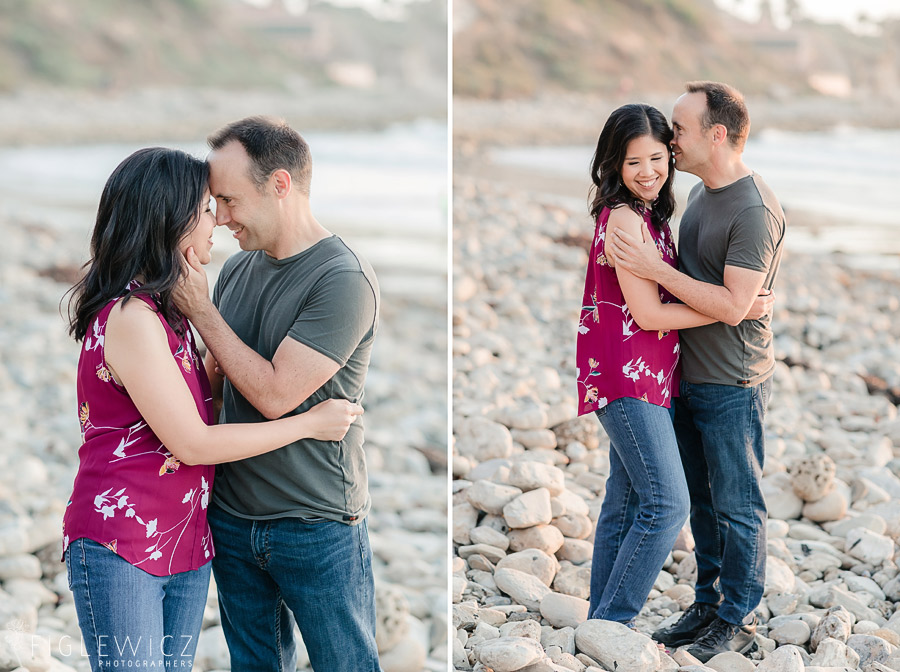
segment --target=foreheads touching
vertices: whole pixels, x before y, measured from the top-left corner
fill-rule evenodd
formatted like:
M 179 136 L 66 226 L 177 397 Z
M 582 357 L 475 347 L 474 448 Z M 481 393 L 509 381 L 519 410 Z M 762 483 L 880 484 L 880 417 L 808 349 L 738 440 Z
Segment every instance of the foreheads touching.
M 220 151 L 232 142 L 239 142 L 249 158 L 249 176 L 258 191 L 262 192 L 273 173 L 278 170 L 285 170 L 290 174 L 293 187 L 308 198 L 310 190 L 312 162 L 309 148 L 304 139 L 283 120 L 262 116 L 253 116 L 229 124 L 208 137 L 207 143 L 214 152 Z
M 700 123 L 703 130 L 707 130 L 716 125 L 721 125 L 727 130 L 727 137 L 732 147 L 738 151 L 742 151 L 748 137 L 750 125 L 750 120 L 743 96 L 738 90 L 724 83 L 705 81 L 695 81 L 686 83 L 685 89 L 688 94 L 698 93 L 704 95 L 706 103 L 705 110 L 701 115 Z

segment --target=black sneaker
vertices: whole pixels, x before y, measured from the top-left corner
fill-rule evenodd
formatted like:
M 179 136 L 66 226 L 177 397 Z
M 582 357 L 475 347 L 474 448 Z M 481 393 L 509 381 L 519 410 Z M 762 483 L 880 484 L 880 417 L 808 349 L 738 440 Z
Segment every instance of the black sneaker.
M 689 606 L 675 623 L 667 627 L 656 630 L 651 636 L 654 640 L 672 648 L 676 648 L 685 644 L 695 641 L 700 633 L 704 630 L 716 619 L 718 606 L 712 604 L 695 602 Z
M 704 663 L 717 654 L 725 652 L 749 653 L 756 649 L 756 623 L 755 618 L 750 625 L 736 625 L 727 622 L 718 617 L 713 622 L 686 651 Z

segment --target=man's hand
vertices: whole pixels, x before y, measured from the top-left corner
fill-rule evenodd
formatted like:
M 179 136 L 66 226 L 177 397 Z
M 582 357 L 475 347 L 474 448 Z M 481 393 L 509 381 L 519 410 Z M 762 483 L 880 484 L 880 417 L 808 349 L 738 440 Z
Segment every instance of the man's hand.
M 640 240 L 619 228 L 615 229 L 611 235 L 607 237 L 606 244 L 607 255 L 611 255 L 616 262 L 636 276 L 659 282 L 659 275 L 660 267 L 667 267 L 666 263 L 661 257 L 647 227 L 646 222 L 642 222 L 642 230 L 643 240 Z
M 199 259 L 195 253 L 193 247 L 189 247 L 185 253 L 187 263 L 186 274 L 182 276 L 173 291 L 173 299 L 177 307 L 188 319 L 192 319 L 199 312 L 211 305 L 207 278 Z
M 745 319 L 750 320 L 757 320 L 766 315 L 771 313 L 774 306 L 775 296 L 775 291 L 762 288 L 746 316 Z

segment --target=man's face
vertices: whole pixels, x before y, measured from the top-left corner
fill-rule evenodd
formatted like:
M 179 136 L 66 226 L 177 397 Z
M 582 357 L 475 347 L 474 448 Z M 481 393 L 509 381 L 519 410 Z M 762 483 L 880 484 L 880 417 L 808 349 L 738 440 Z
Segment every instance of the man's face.
M 216 224 L 222 226 L 227 226 L 243 250 L 271 249 L 277 228 L 273 204 L 274 198 L 268 191 L 260 192 L 250 177 L 250 159 L 240 142 L 233 141 L 210 153 L 208 160 L 210 167 L 209 185 L 211 193 L 216 201 Z
M 712 129 L 703 130 L 701 120 L 706 111 L 706 100 L 703 92 L 683 94 L 676 102 L 673 111 L 672 117 L 674 137 L 671 143 L 674 155 L 676 169 L 699 175 L 710 158 L 712 146 Z

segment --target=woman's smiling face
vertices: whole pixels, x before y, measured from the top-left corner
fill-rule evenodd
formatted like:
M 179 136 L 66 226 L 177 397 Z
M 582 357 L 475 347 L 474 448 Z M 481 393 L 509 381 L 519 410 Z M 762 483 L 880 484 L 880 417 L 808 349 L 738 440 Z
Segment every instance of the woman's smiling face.
M 216 224 L 216 219 L 211 209 L 209 189 L 204 194 L 196 224 L 192 230 L 183 238 L 179 247 L 181 252 L 185 253 L 188 248 L 192 246 L 201 264 L 207 264 L 211 261 L 212 234 Z
M 626 148 L 625 157 L 621 170 L 622 182 L 629 191 L 649 206 L 658 196 L 669 175 L 669 148 L 663 143 L 657 140 L 650 135 L 645 135 L 632 139 Z

